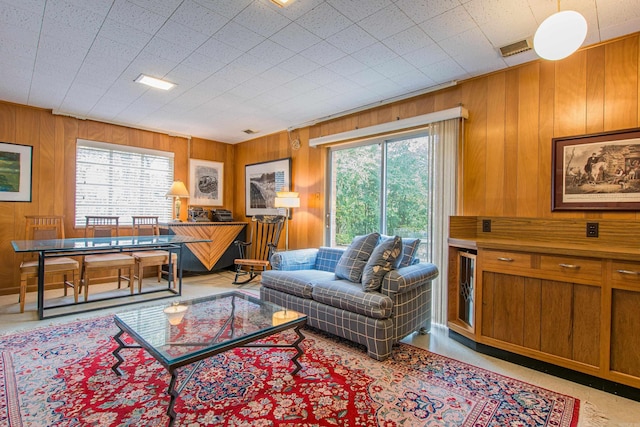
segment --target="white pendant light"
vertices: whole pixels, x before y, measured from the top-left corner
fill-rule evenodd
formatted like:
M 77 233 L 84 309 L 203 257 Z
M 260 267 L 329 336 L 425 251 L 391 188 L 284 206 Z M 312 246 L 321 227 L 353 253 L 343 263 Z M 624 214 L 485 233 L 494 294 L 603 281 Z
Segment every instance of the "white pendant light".
M 543 21 L 535 33 L 533 42 L 535 51 L 540 57 L 550 60 L 557 60 L 565 58 L 575 52 L 582 44 L 586 38 L 587 30 L 587 23 L 584 17 L 579 13 L 575 11 L 568 10 L 566 11 L 559 11 Z M 558 0 L 558 11 L 560 8 L 560 3 Z

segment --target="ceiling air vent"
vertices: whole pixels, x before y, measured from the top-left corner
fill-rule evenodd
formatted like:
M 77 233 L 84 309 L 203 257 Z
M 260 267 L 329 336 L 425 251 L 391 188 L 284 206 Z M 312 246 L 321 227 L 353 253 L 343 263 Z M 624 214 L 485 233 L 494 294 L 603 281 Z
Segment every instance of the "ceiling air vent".
M 241 132 L 243 132 L 249 135 L 254 134 L 260 132 L 255 130 L 250 129 L 246 129 Z
M 532 49 L 532 43 L 530 39 L 525 39 L 499 48 L 503 57 L 507 57 L 521 53 Z

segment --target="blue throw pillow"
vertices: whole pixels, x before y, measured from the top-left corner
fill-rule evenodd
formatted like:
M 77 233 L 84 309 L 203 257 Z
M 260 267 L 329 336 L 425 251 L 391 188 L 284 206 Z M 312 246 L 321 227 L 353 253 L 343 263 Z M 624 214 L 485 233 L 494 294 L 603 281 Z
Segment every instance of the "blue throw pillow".
M 355 283 L 361 283 L 362 273 L 364 268 L 379 239 L 379 233 L 373 233 L 363 236 L 356 236 L 350 245 L 343 254 L 336 265 L 335 274 L 338 279 L 345 279 Z
M 402 257 L 402 240 L 398 235 L 393 238 L 387 239 L 381 241 L 372 252 L 370 257 L 364 268 L 362 276 L 362 286 L 364 291 L 375 291 L 380 288 L 384 277 L 388 272 L 395 268 L 396 260 Z
M 398 268 L 405 267 L 409 266 L 414 264 L 414 258 L 421 241 L 419 238 L 402 238 L 403 248 L 403 254 L 400 260 Z

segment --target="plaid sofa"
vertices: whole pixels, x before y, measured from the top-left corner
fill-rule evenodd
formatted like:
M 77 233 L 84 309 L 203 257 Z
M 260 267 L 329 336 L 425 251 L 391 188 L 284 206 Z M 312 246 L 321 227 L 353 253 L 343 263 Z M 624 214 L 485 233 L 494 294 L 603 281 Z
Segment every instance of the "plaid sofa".
M 438 268 L 432 264 L 415 262 L 408 266 L 393 270 L 386 274 L 379 291 L 365 292 L 361 285 L 347 280 L 337 280 L 333 271 L 345 249 L 322 247 L 318 249 L 306 249 L 275 253 L 271 259 L 272 270 L 262 273 L 260 292 L 261 298 L 292 310 L 305 313 L 308 317 L 308 325 L 342 337 L 366 346 L 370 357 L 382 361 L 390 356 L 393 345 L 414 331 L 426 332 L 430 331 L 431 305 L 431 282 L 438 274 Z

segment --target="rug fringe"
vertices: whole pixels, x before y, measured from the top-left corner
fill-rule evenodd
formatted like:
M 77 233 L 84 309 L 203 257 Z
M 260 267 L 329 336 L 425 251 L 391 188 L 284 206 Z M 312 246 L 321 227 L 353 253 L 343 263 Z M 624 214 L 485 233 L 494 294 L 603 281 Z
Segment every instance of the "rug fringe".
M 603 427 L 609 425 L 609 419 L 600 412 L 595 405 L 589 402 L 583 401 L 581 403 L 579 419 L 578 427 Z

